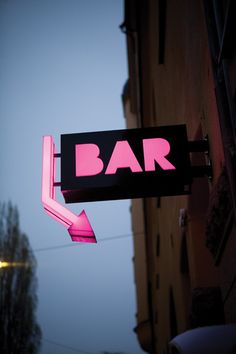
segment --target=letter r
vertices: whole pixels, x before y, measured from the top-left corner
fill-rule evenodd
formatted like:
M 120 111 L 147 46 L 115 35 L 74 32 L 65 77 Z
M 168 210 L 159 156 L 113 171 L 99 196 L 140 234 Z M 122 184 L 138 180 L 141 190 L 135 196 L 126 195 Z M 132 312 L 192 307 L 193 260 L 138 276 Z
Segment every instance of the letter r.
M 100 151 L 99 147 L 95 144 L 76 144 L 75 147 L 75 161 L 76 177 L 87 176 L 91 176 L 99 174 L 103 169 L 104 165 L 102 160 L 99 157 Z
M 170 151 L 170 146 L 169 142 L 165 139 L 161 138 L 151 138 L 149 139 L 144 139 L 143 142 L 144 159 L 145 167 L 145 171 L 155 171 L 155 162 L 157 162 L 163 170 L 174 170 L 177 168 L 172 164 L 166 158 Z

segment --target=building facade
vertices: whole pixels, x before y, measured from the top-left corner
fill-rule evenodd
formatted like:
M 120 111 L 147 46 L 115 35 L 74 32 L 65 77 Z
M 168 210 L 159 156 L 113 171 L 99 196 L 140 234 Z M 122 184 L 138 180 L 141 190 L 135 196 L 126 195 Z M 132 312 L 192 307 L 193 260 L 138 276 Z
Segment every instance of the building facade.
M 203 176 L 197 177 L 198 167 L 192 169 L 193 177 L 192 189 L 190 195 L 137 199 L 132 201 L 131 213 L 134 239 L 134 267 L 137 301 L 137 325 L 135 329 L 141 347 L 148 353 L 166 354 L 170 352 L 169 341 L 187 330 L 200 327 L 232 323 L 236 323 L 236 231 L 235 227 L 236 205 L 236 148 L 235 144 L 236 125 L 235 102 L 236 78 L 236 62 L 234 36 L 236 5 L 235 1 L 159 0 L 124 0 L 125 14 L 121 30 L 126 34 L 129 78 L 124 88 L 123 97 L 124 112 L 128 128 L 162 126 L 186 124 L 189 141 L 208 141 L 208 148 L 190 151 L 191 166 L 199 166 Z

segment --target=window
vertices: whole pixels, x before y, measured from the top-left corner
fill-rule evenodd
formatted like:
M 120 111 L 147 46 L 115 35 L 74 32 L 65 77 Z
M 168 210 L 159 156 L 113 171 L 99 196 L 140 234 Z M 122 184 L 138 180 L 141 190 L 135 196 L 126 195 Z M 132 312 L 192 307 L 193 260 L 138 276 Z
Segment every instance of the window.
M 180 255 L 180 272 L 183 274 L 188 274 L 189 272 L 189 267 L 188 256 L 187 247 L 186 236 L 187 235 L 183 234 L 181 242 Z
M 159 33 L 159 43 L 158 62 L 160 64 L 164 64 L 165 50 L 166 30 L 166 0 L 159 0 L 158 5 L 158 17 L 159 29 L 158 27 Z
M 160 285 L 160 278 L 159 274 L 156 274 L 156 289 L 159 289 Z
M 158 232 L 156 239 L 156 256 L 159 257 L 160 255 L 160 235 Z
M 173 292 L 172 288 L 170 288 L 169 295 L 169 311 L 170 329 L 170 334 L 171 338 L 173 338 L 178 334 L 177 325 L 177 319 L 176 314 L 175 303 L 174 299 Z

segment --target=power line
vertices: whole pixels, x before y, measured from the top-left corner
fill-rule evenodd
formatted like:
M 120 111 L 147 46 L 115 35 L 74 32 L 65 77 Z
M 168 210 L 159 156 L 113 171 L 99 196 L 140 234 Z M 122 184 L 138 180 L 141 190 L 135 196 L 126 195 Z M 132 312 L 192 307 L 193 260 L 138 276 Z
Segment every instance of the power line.
M 35 249 L 32 251 L 37 252 L 42 252 L 46 251 L 57 250 L 66 248 L 84 246 L 84 243 L 72 243 L 68 244 L 67 244 L 55 246 L 51 246 L 42 248 Z M 110 237 L 103 238 L 98 240 L 99 243 L 102 242 L 110 241 L 125 238 L 129 238 L 134 235 L 132 233 L 128 233 L 128 234 L 115 235 Z M 135 233 L 135 237 L 137 235 L 143 235 L 143 232 L 139 232 Z
M 93 352 L 94 353 L 86 351 L 73 347 L 66 345 L 62 343 L 60 343 L 56 341 L 48 339 L 44 337 L 43 336 L 42 340 L 49 343 L 65 349 L 71 350 L 71 351 L 83 354 L 96 354 Z
M 57 346 L 65 349 L 71 350 L 71 351 L 83 354 L 94 354 L 96 353 L 92 353 L 90 352 L 84 351 L 80 349 L 66 345 L 52 340 L 50 340 L 46 338 L 42 338 L 44 341 Z

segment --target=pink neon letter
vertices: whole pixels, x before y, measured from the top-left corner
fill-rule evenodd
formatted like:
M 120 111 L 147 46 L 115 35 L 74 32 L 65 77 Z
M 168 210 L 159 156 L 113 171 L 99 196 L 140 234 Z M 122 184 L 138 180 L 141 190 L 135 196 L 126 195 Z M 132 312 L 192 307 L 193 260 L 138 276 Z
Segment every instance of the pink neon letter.
M 144 139 L 143 142 L 144 159 L 145 167 L 145 171 L 155 171 L 155 161 L 158 163 L 163 170 L 169 170 L 176 169 L 176 167 L 168 161 L 165 157 L 169 154 L 170 150 L 170 145 L 168 141 L 164 139 L 160 138 L 153 138 L 151 139 Z
M 125 141 L 118 141 L 115 146 L 113 151 L 108 165 L 105 174 L 115 174 L 118 168 L 130 168 L 132 172 L 142 172 L 142 169 L 133 152 L 128 142 L 129 141 L 123 140 Z
M 77 144 L 75 147 L 76 175 L 77 177 L 84 176 L 90 176 L 99 174 L 102 170 L 104 165 L 102 160 L 98 157 L 100 153 L 100 151 L 99 147 L 95 144 Z

